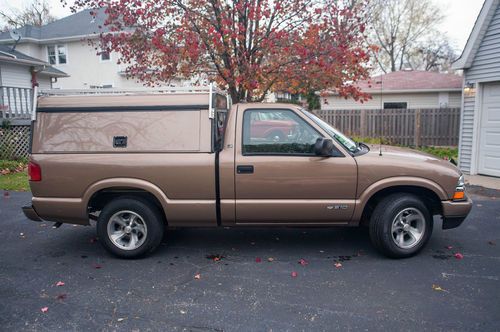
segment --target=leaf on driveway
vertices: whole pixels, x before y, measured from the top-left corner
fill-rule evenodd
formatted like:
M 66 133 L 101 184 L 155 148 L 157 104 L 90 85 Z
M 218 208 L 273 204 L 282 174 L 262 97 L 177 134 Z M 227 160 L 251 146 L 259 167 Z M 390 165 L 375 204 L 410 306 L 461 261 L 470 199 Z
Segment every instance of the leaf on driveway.
M 260 263 L 262 261 L 260 257 L 256 257 L 255 260 L 256 263 Z
M 295 278 L 296 277 L 298 276 L 298 273 L 294 271 L 291 273 L 291 277 Z
M 99 264 L 95 264 L 92 266 L 96 269 L 100 269 L 103 267 Z
M 266 260 L 268 260 L 268 262 L 273 262 L 275 259 L 272 257 L 270 257 Z
M 304 266 L 308 265 L 308 261 L 304 259 L 301 259 L 297 262 L 301 265 Z
M 200 275 L 199 273 L 195 275 L 194 278 L 194 279 L 198 280 L 201 279 L 201 273 Z
M 453 249 L 453 247 L 451 246 L 446 246 L 445 248 L 449 250 Z
M 334 265 L 336 268 L 341 268 L 342 266 L 343 265 L 339 262 L 335 262 Z
M 493 241 L 488 241 L 488 244 L 493 246 L 497 244 Z
M 49 308 L 47 307 L 42 307 L 41 310 L 42 313 L 44 313 L 48 312 Z
M 463 259 L 464 258 L 463 254 L 459 253 L 455 253 L 454 256 L 456 259 Z
M 8 191 L 4 191 L 3 195 L 5 199 L 6 198 L 10 198 L 10 193 Z
M 60 281 L 59 280 L 56 284 L 56 286 L 61 287 L 59 286 L 63 286 L 66 284 L 64 282 Z
M 62 294 L 58 294 L 56 297 L 56 300 L 65 300 L 67 298 L 67 294 L 63 293 Z
M 433 290 L 443 292 L 449 292 L 438 285 L 434 284 L 433 284 L 432 287 Z

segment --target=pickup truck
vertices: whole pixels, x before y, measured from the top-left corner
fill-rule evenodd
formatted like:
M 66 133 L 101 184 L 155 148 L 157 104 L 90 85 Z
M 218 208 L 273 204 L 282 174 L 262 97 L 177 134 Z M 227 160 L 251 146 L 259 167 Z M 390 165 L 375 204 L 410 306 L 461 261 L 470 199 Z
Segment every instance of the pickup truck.
M 232 105 L 222 93 L 211 89 L 191 92 L 116 92 L 107 94 L 47 93 L 38 98 L 36 114 L 32 126 L 32 145 L 28 170 L 33 199 L 23 210 L 28 219 L 88 225 L 95 221 L 99 239 L 107 250 L 120 257 L 133 258 L 150 253 L 161 243 L 164 233 L 170 227 L 360 226 L 367 227 L 374 247 L 387 256 L 395 258 L 411 257 L 424 247 L 431 236 L 435 215 L 441 216 L 443 230 L 459 226 L 469 213 L 473 202 L 466 196 L 463 175 L 453 164 L 430 155 L 404 148 L 385 146 L 381 148 L 355 142 L 309 111 L 293 104 L 243 103 Z M 275 135 L 265 135 L 261 128 L 263 120 L 267 127 L 276 125 Z M 271 134 L 274 128 L 266 128 Z

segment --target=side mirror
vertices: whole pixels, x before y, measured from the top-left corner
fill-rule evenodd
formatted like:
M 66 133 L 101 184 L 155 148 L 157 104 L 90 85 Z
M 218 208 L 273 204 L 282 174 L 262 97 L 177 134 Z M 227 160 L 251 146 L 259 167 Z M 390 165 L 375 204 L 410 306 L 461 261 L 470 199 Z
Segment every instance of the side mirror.
M 334 145 L 332 139 L 318 138 L 314 146 L 314 153 L 318 156 L 328 157 L 332 156 L 333 151 L 334 149 Z

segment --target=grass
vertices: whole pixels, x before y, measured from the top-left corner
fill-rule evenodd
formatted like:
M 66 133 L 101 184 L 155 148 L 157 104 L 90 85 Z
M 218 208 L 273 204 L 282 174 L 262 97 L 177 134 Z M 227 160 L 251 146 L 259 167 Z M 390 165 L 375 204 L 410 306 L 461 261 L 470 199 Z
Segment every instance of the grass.
M 458 147 L 434 147 L 430 146 L 428 147 L 407 147 L 409 148 L 417 150 L 431 154 L 436 156 L 442 159 L 446 159 L 454 161 L 458 160 Z M 358 142 L 362 142 L 366 144 L 380 144 L 381 142 L 385 145 L 392 145 L 396 146 L 398 145 L 392 144 L 386 139 L 375 138 L 371 138 L 353 137 L 354 140 Z
M 0 189 L 4 190 L 15 191 L 29 191 L 29 186 L 28 179 L 26 169 L 26 160 L 0 160 Z
M 0 175 L 0 189 L 11 191 L 29 191 L 29 184 L 27 174 L 24 170 L 23 172 L 19 172 L 5 175 Z

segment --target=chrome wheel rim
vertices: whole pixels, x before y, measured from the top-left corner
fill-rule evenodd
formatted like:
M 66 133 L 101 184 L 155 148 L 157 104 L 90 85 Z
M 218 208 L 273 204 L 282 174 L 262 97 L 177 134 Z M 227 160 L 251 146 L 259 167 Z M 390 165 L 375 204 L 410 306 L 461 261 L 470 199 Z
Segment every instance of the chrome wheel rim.
M 108 236 L 112 243 L 119 248 L 125 250 L 133 250 L 139 248 L 145 241 L 147 237 L 147 228 L 146 224 L 141 216 L 133 211 L 124 210 L 116 213 L 109 219 L 107 229 Z
M 399 248 L 405 249 L 409 249 L 417 245 L 422 239 L 426 228 L 425 218 L 422 212 L 416 208 L 410 207 L 411 208 L 406 208 L 399 212 L 393 220 L 391 230 L 391 235 L 394 242 Z

